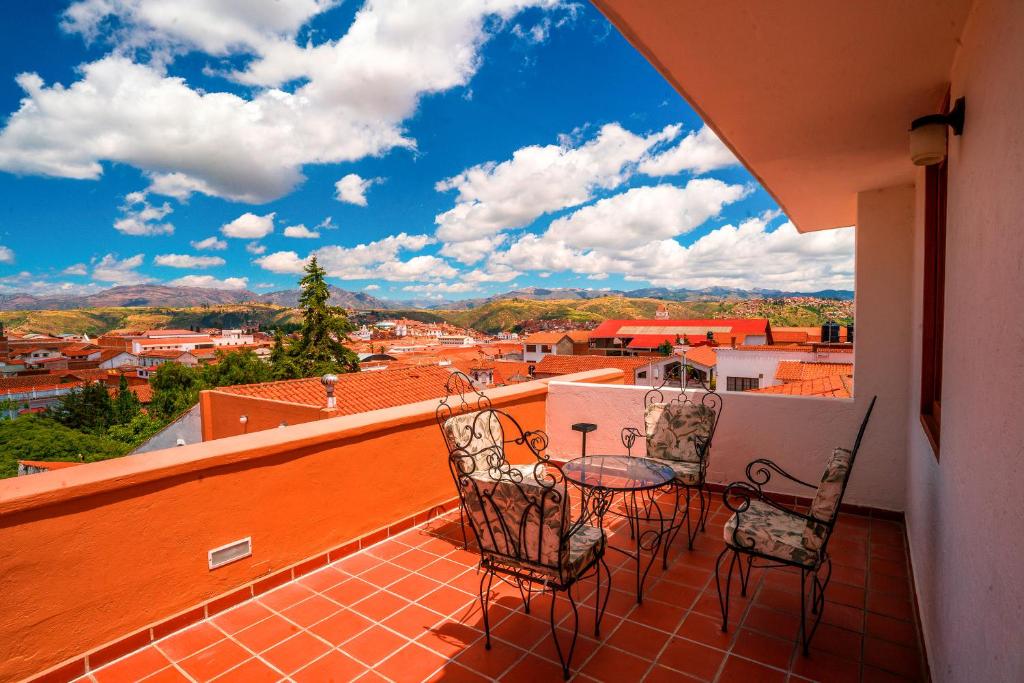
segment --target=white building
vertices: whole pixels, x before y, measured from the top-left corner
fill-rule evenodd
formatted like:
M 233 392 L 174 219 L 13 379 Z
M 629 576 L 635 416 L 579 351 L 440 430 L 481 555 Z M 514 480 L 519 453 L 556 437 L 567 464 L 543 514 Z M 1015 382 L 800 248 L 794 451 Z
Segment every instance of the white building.
M 250 334 L 244 334 L 242 330 L 237 329 L 231 330 L 222 330 L 220 334 L 211 337 L 216 348 L 237 346 L 250 345 L 254 343 L 254 337 Z
M 854 354 L 852 348 L 840 350 L 821 347 L 808 348 L 804 347 L 717 347 L 715 351 L 717 358 L 717 391 L 744 391 L 783 384 L 775 376 L 780 361 L 828 362 L 839 363 L 854 363 Z
M 442 346 L 451 347 L 469 347 L 475 345 L 475 340 L 471 337 L 463 335 L 443 335 L 438 337 L 438 341 Z

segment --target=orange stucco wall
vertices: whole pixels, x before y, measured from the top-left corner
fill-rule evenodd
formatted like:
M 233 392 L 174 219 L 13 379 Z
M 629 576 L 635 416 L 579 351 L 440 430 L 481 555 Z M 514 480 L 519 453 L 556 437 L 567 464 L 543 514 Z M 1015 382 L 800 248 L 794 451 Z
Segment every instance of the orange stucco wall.
M 452 498 L 456 494 L 446 466 L 443 442 L 434 420 L 435 401 L 265 431 L 0 482 L 0 597 L 0 680 L 17 680 L 133 632 L 211 598 Z M 544 428 L 547 382 L 537 381 L 488 392 L 496 407 L 505 408 L 527 428 Z M 247 536 L 253 539 L 253 556 L 210 572 L 207 567 L 207 550 Z M 595 371 L 567 377 L 592 382 L 621 382 L 620 371 Z
M 200 407 L 203 441 L 278 428 L 283 421 L 289 425 L 302 424 L 335 416 L 331 410 L 302 404 L 265 400 L 211 390 L 200 392 Z M 240 415 L 245 415 L 248 421 L 243 426 L 238 419 Z

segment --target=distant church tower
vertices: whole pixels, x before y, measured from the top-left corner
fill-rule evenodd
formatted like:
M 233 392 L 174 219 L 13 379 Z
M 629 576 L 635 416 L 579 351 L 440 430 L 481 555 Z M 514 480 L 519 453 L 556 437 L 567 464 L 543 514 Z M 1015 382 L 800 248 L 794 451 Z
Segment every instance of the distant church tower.
M 665 304 L 661 303 L 658 307 L 655 313 L 655 319 L 660 320 L 665 320 L 669 319 L 669 312 Z

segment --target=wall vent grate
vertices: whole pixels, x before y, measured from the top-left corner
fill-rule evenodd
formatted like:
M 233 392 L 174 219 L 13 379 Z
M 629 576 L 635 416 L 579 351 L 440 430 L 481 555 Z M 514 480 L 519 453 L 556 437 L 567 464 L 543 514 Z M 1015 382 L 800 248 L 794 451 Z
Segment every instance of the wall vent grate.
M 251 537 L 247 537 L 227 544 L 208 551 L 208 559 L 209 569 L 212 570 L 238 560 L 252 555 L 252 542 Z

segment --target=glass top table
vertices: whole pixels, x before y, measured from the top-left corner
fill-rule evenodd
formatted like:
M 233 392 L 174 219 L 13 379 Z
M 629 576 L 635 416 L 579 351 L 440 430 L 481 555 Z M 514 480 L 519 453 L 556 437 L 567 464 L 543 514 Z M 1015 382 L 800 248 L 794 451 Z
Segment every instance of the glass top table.
M 572 482 L 585 488 L 598 488 L 620 492 L 648 490 L 664 486 L 674 478 L 674 471 L 668 466 L 648 458 L 618 455 L 589 455 L 569 461 L 562 468 L 563 475 Z

